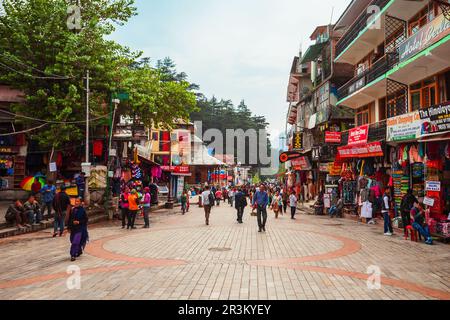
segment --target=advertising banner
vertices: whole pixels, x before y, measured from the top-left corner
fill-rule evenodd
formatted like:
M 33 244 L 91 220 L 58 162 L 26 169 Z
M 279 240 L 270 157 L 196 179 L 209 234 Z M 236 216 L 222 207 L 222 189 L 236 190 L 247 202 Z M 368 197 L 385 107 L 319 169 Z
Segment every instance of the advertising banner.
M 327 131 L 326 133 L 325 131 L 325 142 L 328 143 L 333 143 L 340 144 L 342 141 L 342 133 L 340 132 L 331 132 Z
M 292 166 L 293 170 L 298 171 L 304 171 L 311 170 L 312 168 L 311 164 L 308 158 L 306 157 L 301 157 L 291 161 Z
M 339 157 L 343 159 L 348 158 L 359 158 L 376 157 L 380 157 L 384 156 L 381 143 L 379 142 L 371 143 L 359 146 L 347 146 L 338 148 Z
M 415 112 L 387 119 L 387 141 L 389 142 L 411 140 L 418 139 L 421 135 L 422 125 L 424 121 L 422 120 L 418 111 Z
M 446 102 L 439 105 L 423 109 L 419 111 L 420 117 L 423 121 L 422 126 L 422 134 L 425 135 L 435 133 L 445 132 L 450 130 L 450 102 Z
M 353 129 L 349 131 L 348 146 L 352 146 L 359 145 L 367 144 L 368 139 L 369 125 L 365 125 Z

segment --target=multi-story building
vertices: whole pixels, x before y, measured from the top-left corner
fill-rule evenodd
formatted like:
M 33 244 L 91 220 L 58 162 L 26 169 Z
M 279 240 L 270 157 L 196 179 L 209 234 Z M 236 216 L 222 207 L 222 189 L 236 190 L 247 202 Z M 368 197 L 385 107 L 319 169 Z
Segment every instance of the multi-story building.
M 442 218 L 450 199 L 450 172 L 445 170 L 449 164 L 448 144 L 450 131 L 450 33 L 450 5 L 444 1 L 430 0 L 417 1 L 395 0 L 352 1 L 333 29 L 345 32 L 336 45 L 335 63 L 350 63 L 353 67 L 353 78 L 337 89 L 338 106 L 347 106 L 355 111 L 355 129 L 343 134 L 343 142 L 338 152 L 338 159 L 358 168 L 352 178 L 348 175 L 348 184 L 344 195 L 345 203 L 357 204 L 360 186 L 353 188 L 350 180 L 370 179 L 383 188 L 390 186 L 398 208 L 402 197 L 409 188 L 413 189 L 416 196 L 430 208 L 436 219 Z M 375 211 L 382 209 L 376 206 Z

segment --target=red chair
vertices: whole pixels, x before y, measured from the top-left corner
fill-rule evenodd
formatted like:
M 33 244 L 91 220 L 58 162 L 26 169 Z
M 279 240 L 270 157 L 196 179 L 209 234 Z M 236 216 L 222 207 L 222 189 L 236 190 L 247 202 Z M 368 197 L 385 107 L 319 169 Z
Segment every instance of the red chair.
M 411 241 L 418 242 L 418 234 L 417 230 L 416 230 L 410 225 L 409 224 L 406 228 L 405 240 L 407 240 L 410 234 Z

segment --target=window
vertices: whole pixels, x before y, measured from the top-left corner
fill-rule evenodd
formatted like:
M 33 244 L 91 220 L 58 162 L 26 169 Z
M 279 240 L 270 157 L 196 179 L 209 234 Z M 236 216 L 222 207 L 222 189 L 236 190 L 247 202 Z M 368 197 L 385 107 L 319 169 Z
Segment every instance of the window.
M 438 4 L 433 2 L 433 4 L 429 5 L 428 5 L 424 8 L 415 16 L 409 21 L 409 26 L 408 28 L 409 36 L 413 35 L 425 25 L 429 22 L 433 20 L 434 18 L 438 13 Z
M 356 115 L 356 126 L 359 126 L 357 127 L 364 125 L 369 124 L 369 106 L 365 106 L 357 110 Z
M 437 81 L 436 77 L 432 77 L 417 83 L 410 86 L 411 111 L 416 111 L 422 108 L 430 107 L 431 106 L 436 105 L 439 100 L 437 85 Z
M 405 94 L 404 90 L 399 90 L 397 93 L 393 94 L 388 97 L 387 109 L 387 117 L 389 118 L 405 114 L 408 112 L 407 100 L 407 96 Z

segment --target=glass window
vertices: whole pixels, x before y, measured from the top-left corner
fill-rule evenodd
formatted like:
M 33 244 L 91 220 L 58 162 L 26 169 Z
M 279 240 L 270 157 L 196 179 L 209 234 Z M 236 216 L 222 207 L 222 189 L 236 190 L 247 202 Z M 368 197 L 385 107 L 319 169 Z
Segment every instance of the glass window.
M 416 111 L 420 109 L 420 91 L 416 91 L 416 92 L 411 93 L 411 99 L 412 111 Z

